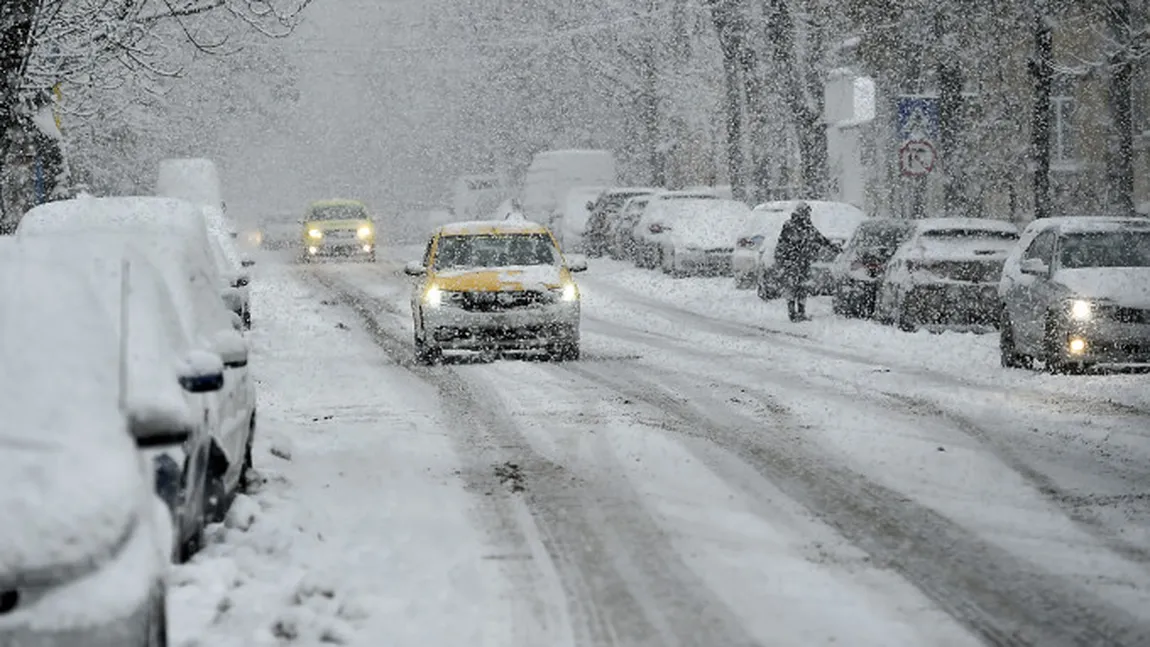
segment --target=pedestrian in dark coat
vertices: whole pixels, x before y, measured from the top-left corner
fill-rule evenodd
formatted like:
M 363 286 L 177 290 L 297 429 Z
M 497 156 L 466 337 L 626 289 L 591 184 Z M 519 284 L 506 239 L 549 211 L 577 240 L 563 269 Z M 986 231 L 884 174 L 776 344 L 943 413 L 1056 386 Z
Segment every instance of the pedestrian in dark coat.
M 791 217 L 784 225 L 780 233 L 775 251 L 775 266 L 781 274 L 783 288 L 787 296 L 788 315 L 792 321 L 802 321 L 807 320 L 805 309 L 808 285 L 812 265 L 821 250 L 828 249 L 837 252 L 841 249 L 822 234 L 812 223 L 810 206 L 805 203 L 800 203 Z

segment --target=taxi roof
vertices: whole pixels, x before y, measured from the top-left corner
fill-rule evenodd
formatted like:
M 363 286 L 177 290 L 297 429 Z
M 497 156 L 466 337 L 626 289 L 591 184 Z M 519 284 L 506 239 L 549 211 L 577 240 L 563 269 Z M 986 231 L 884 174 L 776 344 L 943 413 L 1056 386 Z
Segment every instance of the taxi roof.
M 550 231 L 541 224 L 529 221 L 487 220 L 489 221 L 472 221 L 452 223 L 439 227 L 436 233 L 446 236 L 491 235 L 512 234 L 546 234 Z
M 354 206 L 367 207 L 364 203 L 360 201 L 351 199 L 329 199 L 316 201 L 309 204 L 309 209 L 324 207 L 349 206 Z

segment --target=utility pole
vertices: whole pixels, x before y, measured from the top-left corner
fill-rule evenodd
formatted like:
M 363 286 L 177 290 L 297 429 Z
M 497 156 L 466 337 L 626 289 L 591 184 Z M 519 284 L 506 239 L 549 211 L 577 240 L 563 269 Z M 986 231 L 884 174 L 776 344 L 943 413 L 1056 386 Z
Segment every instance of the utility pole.
M 1030 62 L 1030 70 L 1034 85 L 1031 133 L 1031 152 L 1034 168 L 1033 185 L 1035 218 L 1046 218 L 1052 215 L 1050 187 L 1051 135 L 1051 93 L 1053 78 L 1053 52 L 1052 17 L 1049 0 L 1032 0 L 1032 8 L 1034 15 L 1034 50 Z
M 1107 150 L 1108 206 L 1116 215 L 1131 216 L 1135 214 L 1134 193 L 1132 92 L 1134 45 L 1133 41 L 1134 17 L 1130 0 L 1106 0 L 1106 22 L 1111 39 L 1119 46 L 1106 62 L 1110 73 L 1108 80 L 1108 101 L 1110 109 L 1110 130 Z

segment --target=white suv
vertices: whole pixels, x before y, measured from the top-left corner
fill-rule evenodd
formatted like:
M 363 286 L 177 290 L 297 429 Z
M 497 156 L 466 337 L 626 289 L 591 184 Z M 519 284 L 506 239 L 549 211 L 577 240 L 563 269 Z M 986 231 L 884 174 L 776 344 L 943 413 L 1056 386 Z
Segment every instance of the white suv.
M 1073 217 L 1044 219 L 1033 222 L 1023 233 L 1018 247 L 1007 258 L 998 290 L 1002 300 L 1000 345 L 1003 367 L 1027 367 L 1033 359 L 1043 360 L 1049 372 L 1069 372 L 1100 363 L 1150 363 L 1150 218 Z

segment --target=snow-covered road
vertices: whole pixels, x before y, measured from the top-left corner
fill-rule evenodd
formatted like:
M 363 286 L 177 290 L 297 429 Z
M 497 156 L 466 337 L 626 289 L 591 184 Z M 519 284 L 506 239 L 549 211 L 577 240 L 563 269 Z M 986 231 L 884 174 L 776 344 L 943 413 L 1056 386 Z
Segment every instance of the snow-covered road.
M 906 334 L 865 322 L 836 320 L 817 302 L 812 323 L 791 325 L 781 310 L 719 280 L 675 280 L 608 261 L 595 261 L 582 283 L 584 361 L 558 364 L 528 361 L 413 366 L 408 289 L 398 251 L 376 264 L 263 265 L 254 287 L 260 416 L 256 461 L 267 481 L 239 505 L 202 555 L 175 571 L 172 604 L 176 645 L 292 644 L 557 646 L 562 645 L 1150 645 L 1150 392 L 1146 374 L 1057 377 L 999 369 L 992 335 Z

